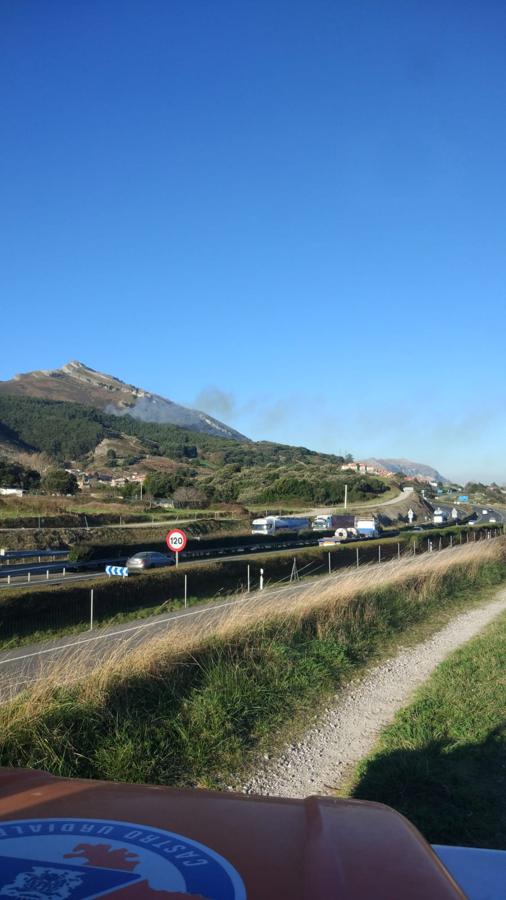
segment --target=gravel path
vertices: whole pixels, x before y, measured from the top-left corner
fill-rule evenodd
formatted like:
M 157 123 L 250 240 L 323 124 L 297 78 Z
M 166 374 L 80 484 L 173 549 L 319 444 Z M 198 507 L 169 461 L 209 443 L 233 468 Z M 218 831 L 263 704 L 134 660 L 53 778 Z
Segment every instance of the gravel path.
M 418 645 L 401 649 L 395 656 L 368 671 L 363 680 L 354 682 L 345 690 L 336 695 L 335 702 L 297 744 L 292 744 L 276 759 L 266 761 L 265 766 L 243 786 L 242 791 L 249 793 L 295 798 L 331 793 L 350 772 L 351 768 L 372 749 L 380 731 L 391 722 L 396 712 L 407 704 L 414 690 L 426 680 L 445 657 L 477 634 L 500 613 L 506 610 L 506 590 L 502 589 L 492 602 L 459 615 L 444 628 Z

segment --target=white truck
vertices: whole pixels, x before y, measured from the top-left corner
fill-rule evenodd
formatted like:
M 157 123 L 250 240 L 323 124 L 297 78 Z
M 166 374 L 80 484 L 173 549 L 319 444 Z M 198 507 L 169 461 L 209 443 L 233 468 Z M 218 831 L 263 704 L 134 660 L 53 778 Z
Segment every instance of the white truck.
M 297 533 L 311 529 L 311 520 L 306 517 L 274 516 L 268 516 L 253 520 L 251 527 L 251 533 L 254 535 L 272 535 L 284 532 L 291 533 Z

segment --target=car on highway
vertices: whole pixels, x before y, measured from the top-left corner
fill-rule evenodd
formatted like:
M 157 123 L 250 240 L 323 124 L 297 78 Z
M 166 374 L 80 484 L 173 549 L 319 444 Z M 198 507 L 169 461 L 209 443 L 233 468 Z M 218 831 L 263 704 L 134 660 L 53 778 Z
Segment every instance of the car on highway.
M 143 571 L 144 569 L 176 565 L 173 557 L 154 551 L 144 551 L 136 553 L 129 558 L 126 563 L 129 573 L 137 571 Z

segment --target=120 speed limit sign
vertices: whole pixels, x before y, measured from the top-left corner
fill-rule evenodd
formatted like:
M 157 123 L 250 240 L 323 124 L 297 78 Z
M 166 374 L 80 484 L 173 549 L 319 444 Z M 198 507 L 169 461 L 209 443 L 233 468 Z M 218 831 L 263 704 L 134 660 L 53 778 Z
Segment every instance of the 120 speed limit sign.
M 187 537 L 184 531 L 180 529 L 173 529 L 166 535 L 166 542 L 169 549 L 174 553 L 178 553 L 184 550 L 187 544 Z

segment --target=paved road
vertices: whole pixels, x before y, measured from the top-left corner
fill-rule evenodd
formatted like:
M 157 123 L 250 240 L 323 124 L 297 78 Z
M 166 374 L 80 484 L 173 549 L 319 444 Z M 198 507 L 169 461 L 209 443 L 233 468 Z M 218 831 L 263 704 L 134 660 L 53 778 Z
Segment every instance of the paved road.
M 101 564 L 95 564 L 92 569 L 88 563 L 86 573 L 81 572 L 74 572 L 67 567 L 63 573 L 63 563 L 54 564 L 53 569 L 57 569 L 58 573 L 51 574 L 51 569 L 49 565 L 39 564 L 8 567 L 0 568 L 0 590 L 17 587 L 22 588 L 35 585 L 46 585 L 67 583 L 105 576 L 105 564 L 123 565 L 127 559 L 123 558 L 103 560 Z M 259 553 L 273 553 L 280 552 L 290 549 L 297 550 L 317 545 L 322 533 L 315 533 L 314 537 L 310 539 L 303 538 L 273 543 L 241 547 L 237 547 L 233 554 L 225 555 L 224 550 L 217 549 L 206 551 L 190 551 L 191 558 L 185 558 L 180 561 L 182 565 L 198 564 L 204 562 L 224 562 L 253 557 Z M 28 572 L 30 576 L 28 581 Z
M 433 508 L 441 508 L 448 518 L 451 523 L 451 513 L 454 508 L 458 510 L 461 516 L 466 517 L 470 515 L 470 510 L 478 516 L 476 524 L 481 525 L 489 523 L 492 524 L 502 524 L 506 523 L 506 513 L 496 508 L 489 506 L 482 506 L 467 504 L 464 509 L 461 505 L 449 504 L 444 502 L 440 502 L 438 498 L 428 501 Z M 495 523 L 490 521 L 495 518 Z M 482 511 L 486 509 L 486 514 Z

